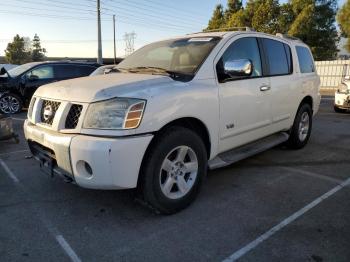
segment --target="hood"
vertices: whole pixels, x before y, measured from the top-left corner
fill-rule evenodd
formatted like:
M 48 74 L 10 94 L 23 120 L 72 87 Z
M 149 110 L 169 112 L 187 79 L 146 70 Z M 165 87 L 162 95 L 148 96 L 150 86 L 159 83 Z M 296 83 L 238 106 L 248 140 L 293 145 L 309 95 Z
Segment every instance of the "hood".
M 111 74 L 78 78 L 54 83 L 42 86 L 36 91 L 35 95 L 44 98 L 75 102 L 86 102 L 86 103 L 104 100 L 119 96 L 139 98 L 149 96 L 152 88 L 162 85 L 170 85 L 176 82 L 169 77 L 160 75 L 139 74 L 129 73 L 118 73 L 116 74 Z

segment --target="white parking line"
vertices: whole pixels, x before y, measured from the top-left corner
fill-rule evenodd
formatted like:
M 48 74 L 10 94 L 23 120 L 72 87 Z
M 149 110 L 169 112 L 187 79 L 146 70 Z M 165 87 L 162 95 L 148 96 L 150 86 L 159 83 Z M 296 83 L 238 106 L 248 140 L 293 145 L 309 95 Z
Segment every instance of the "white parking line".
M 298 173 L 315 178 L 316 178 L 332 182 L 337 184 L 341 184 L 343 181 L 339 179 L 334 178 L 324 175 L 308 171 L 300 169 L 288 167 L 280 167 L 283 169 L 292 172 Z
M 81 262 L 80 258 L 77 255 L 67 242 L 62 235 L 58 235 L 57 234 L 56 239 L 60 245 L 62 247 L 73 262 Z
M 24 121 L 27 119 L 17 118 L 11 117 L 12 120 L 20 121 Z
M 350 178 L 340 184 L 321 196 L 313 201 L 309 204 L 285 219 L 277 225 L 272 228 L 251 242 L 234 253 L 224 260 L 224 262 L 229 262 L 238 260 L 240 258 L 255 248 L 263 242 L 269 238 L 277 232 L 285 227 L 316 206 L 345 187 L 350 185 Z
M 42 223 L 55 239 L 64 251 L 69 258 L 70 258 L 72 262 L 81 262 L 81 260 L 77 255 L 66 240 L 64 239 L 63 235 L 59 232 L 57 228 L 53 226 L 49 220 L 47 220 L 44 213 L 40 212 L 40 210 L 36 208 L 33 208 L 35 212 L 36 215 L 38 216 Z M 27 196 L 28 200 L 30 198 L 29 194 L 25 188 L 20 182 L 19 180 L 10 169 L 5 162 L 1 159 L 0 160 L 0 164 L 6 172 L 8 175 L 18 186 Z M 34 200 L 33 203 L 35 202 Z
M 19 181 L 19 180 L 9 168 L 6 163 L 2 160 L 0 158 L 0 164 L 6 172 L 8 175 L 13 181 L 13 182 L 18 183 Z
M 29 152 L 29 150 L 17 150 L 19 151 L 14 151 L 6 153 L 0 153 L 0 157 L 3 156 L 5 156 L 13 154 L 25 152 Z

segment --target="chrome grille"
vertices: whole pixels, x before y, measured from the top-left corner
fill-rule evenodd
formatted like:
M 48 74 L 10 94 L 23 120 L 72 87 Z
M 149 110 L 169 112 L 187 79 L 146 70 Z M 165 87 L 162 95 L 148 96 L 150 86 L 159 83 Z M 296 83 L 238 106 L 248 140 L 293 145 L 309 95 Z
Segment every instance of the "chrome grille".
M 82 105 L 74 104 L 73 104 L 70 109 L 65 122 L 65 128 L 68 129 L 74 129 L 76 128 L 79 121 L 79 120 L 83 107 Z
M 52 125 L 55 115 L 61 103 L 59 102 L 47 100 L 43 100 L 42 102 L 41 113 L 41 122 L 50 125 Z

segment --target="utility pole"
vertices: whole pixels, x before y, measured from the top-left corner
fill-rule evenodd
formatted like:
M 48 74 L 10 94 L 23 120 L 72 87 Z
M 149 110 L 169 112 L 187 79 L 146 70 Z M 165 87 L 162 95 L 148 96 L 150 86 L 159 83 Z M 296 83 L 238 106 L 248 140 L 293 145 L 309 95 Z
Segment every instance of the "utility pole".
M 114 44 L 114 64 L 116 64 L 116 37 L 115 22 L 115 15 L 113 15 L 113 28 Z
M 97 0 L 97 16 L 98 36 L 98 52 L 97 63 L 101 64 L 103 63 L 102 56 L 102 47 L 101 30 L 101 23 L 100 4 L 100 0 Z
M 124 37 L 126 49 L 125 47 L 125 56 L 127 56 L 134 52 L 134 42 L 136 37 L 136 33 L 134 32 L 130 33 L 125 33 Z

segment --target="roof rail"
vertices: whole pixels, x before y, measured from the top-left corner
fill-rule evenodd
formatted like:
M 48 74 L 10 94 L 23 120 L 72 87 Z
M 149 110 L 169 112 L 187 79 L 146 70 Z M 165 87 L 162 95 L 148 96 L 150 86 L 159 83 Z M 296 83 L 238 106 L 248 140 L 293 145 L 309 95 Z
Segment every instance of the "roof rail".
M 276 36 L 281 38 L 295 41 L 299 41 L 302 42 L 302 40 L 296 37 L 290 36 L 286 34 L 278 33 L 277 32 Z
M 248 27 L 231 27 L 227 28 L 220 28 L 216 29 L 204 30 L 200 32 L 197 32 L 188 34 L 188 35 L 195 34 L 207 33 L 218 32 L 223 32 L 240 31 L 251 31 L 255 32 L 256 31 L 252 28 Z M 242 29 L 244 30 L 241 30 Z
M 231 31 L 256 31 L 252 28 L 248 27 L 230 27 L 226 28 L 222 28 L 207 30 L 202 31 L 204 32 L 214 32 Z

